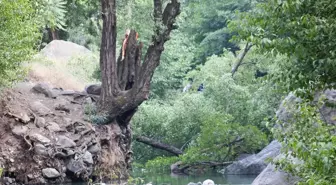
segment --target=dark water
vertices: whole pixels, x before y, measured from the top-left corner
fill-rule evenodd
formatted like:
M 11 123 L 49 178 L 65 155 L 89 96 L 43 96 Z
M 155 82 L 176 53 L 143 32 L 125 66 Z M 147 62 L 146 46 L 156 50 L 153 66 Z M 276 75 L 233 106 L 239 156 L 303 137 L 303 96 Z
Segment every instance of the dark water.
M 247 175 L 223 175 L 218 173 L 214 173 L 204 174 L 197 176 L 179 176 L 167 174 L 151 174 L 147 173 L 145 174 L 139 174 L 133 175 L 133 177 L 139 179 L 139 178 L 143 180 L 142 183 L 138 183 L 143 185 L 149 183 L 153 185 L 186 185 L 191 182 L 202 182 L 207 179 L 210 179 L 214 181 L 216 185 L 250 185 L 256 177 L 257 176 L 251 175 L 253 176 Z M 106 183 L 106 185 L 113 184 L 113 185 L 117 185 L 121 184 L 123 185 L 126 183 L 111 182 L 113 183 Z M 88 185 L 86 184 L 71 184 L 74 185 Z M 133 184 L 135 183 L 130 183 Z

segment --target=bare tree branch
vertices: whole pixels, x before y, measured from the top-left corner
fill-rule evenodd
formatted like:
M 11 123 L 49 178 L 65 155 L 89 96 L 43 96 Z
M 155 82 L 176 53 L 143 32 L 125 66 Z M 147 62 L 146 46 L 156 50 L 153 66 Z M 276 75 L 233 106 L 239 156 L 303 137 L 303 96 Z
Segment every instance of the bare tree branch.
M 234 75 L 237 71 L 240 65 L 242 64 L 243 60 L 248 52 L 251 48 L 253 45 L 249 43 L 248 42 L 245 46 L 244 50 L 242 52 L 239 56 L 236 63 L 234 65 L 231 71 L 232 75 L 233 78 Z
M 179 149 L 173 146 L 157 141 L 154 140 L 143 136 L 138 136 L 137 138 L 136 136 L 136 141 L 146 144 L 159 149 L 164 150 L 178 156 L 179 155 L 183 154 L 182 150 Z

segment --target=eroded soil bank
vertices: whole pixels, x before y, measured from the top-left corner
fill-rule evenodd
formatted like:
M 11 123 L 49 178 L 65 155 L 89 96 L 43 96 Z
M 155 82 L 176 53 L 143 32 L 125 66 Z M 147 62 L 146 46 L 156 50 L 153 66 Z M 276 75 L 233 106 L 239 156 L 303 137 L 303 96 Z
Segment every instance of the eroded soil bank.
M 131 161 L 131 151 L 130 147 L 131 137 L 131 130 L 128 125 L 122 126 L 113 124 L 111 125 L 92 125 L 85 114 L 85 110 L 91 107 L 94 107 L 97 97 L 89 95 L 84 92 L 66 91 L 59 88 L 52 88 L 45 84 L 34 84 L 27 82 L 20 84 L 15 88 L 3 92 L 1 96 L 0 109 L 0 166 L 3 170 L 3 174 L 2 183 L 7 184 L 57 183 L 61 182 L 86 181 L 90 179 L 101 179 L 126 178 L 128 174 L 127 170 Z

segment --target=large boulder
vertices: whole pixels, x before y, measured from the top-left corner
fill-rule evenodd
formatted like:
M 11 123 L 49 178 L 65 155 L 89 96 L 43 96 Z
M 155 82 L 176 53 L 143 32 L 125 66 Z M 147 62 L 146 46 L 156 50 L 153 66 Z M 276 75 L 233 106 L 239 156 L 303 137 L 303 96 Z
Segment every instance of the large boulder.
M 321 97 L 325 98 L 325 100 L 321 108 L 320 107 L 320 112 L 323 120 L 327 123 L 329 124 L 336 125 L 336 94 L 336 90 L 332 89 L 333 90 L 330 90 L 329 89 L 322 92 L 316 94 L 314 102 L 317 102 Z M 294 114 L 299 113 L 299 109 L 295 106 L 302 101 L 301 99 L 297 97 L 292 93 L 290 93 L 281 103 L 276 113 L 277 119 L 285 123 L 290 122 L 293 117 Z
M 243 159 L 233 163 L 222 170 L 220 172 L 224 174 L 235 175 L 257 175 L 261 173 L 267 166 L 268 162 L 267 163 L 267 159 L 271 159 L 279 155 L 280 154 L 281 144 L 277 141 L 272 141 L 271 143 L 260 152 L 257 154 L 249 156 Z
M 71 42 L 60 40 L 54 40 L 47 45 L 41 50 L 40 54 L 46 57 L 50 60 L 61 61 L 68 61 L 73 57 L 81 55 L 91 54 L 91 51 L 86 48 L 85 47 Z
M 268 166 L 263 170 L 261 174 L 259 174 L 257 178 L 253 181 L 252 185 L 295 185 L 298 181 L 299 179 L 283 171 L 279 170 L 277 170 L 273 164 L 268 164 Z

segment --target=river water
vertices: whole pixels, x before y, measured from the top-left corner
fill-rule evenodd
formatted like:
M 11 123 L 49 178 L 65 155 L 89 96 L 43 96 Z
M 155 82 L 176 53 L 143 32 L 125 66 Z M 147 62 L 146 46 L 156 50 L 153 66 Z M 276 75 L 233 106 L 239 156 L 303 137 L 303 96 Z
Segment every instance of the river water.
M 251 184 L 256 177 L 255 175 L 224 175 L 217 173 L 212 173 L 204 174 L 196 176 L 181 176 L 166 174 L 152 174 L 146 173 L 142 174 L 134 174 L 133 177 L 137 178 L 141 178 L 144 182 L 137 185 L 153 184 L 151 185 L 186 185 L 191 182 L 202 182 L 207 179 L 210 179 L 214 181 L 216 185 L 251 185 Z M 125 183 L 111 182 L 113 183 L 106 183 L 106 185 L 116 185 L 120 184 L 125 185 Z M 71 184 L 73 185 L 88 185 L 85 183 L 86 184 L 81 183 Z
M 209 174 L 204 174 L 196 176 L 179 176 L 167 174 L 164 175 L 160 174 L 161 175 L 155 174 L 144 174 L 143 176 L 139 175 L 138 176 L 138 177 L 143 178 L 146 183 L 150 182 L 154 185 L 186 185 L 190 182 L 202 182 L 207 179 L 211 179 L 216 183 L 214 184 L 227 185 L 250 185 L 256 177 L 257 176 L 235 175 L 224 175 L 217 173 L 207 173 Z

